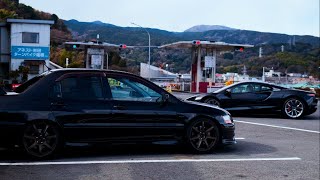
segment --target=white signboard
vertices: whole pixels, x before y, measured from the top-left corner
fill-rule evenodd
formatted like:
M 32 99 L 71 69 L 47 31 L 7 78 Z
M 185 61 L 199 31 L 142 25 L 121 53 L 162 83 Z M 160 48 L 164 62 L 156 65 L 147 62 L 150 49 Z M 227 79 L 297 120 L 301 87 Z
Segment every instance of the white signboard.
M 103 55 L 104 53 L 104 49 L 100 49 L 88 48 L 87 53 L 90 54 L 98 54 Z
M 91 63 L 92 65 L 101 66 L 102 64 L 102 55 L 91 55 Z
M 205 56 L 205 68 L 211 68 L 215 67 L 216 61 L 215 57 L 213 56 Z

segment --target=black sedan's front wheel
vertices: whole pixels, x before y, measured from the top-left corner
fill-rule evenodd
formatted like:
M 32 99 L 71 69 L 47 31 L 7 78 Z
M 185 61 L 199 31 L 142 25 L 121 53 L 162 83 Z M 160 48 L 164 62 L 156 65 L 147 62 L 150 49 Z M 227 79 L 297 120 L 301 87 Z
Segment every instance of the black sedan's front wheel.
M 205 153 L 210 152 L 215 149 L 218 145 L 220 140 L 220 135 L 219 130 L 215 123 L 212 120 L 208 119 L 198 119 L 191 123 L 188 128 L 187 133 L 187 140 L 189 145 L 192 149 L 193 150 L 198 153 Z
M 52 156 L 60 147 L 61 142 L 60 133 L 56 125 L 44 121 L 41 121 L 37 122 L 33 122 L 28 124 L 25 129 L 22 140 L 23 144 L 23 147 L 27 154 L 34 158 L 46 158 Z
M 286 100 L 283 106 L 282 111 L 283 115 L 288 118 L 294 119 L 296 118 L 300 118 L 303 114 L 304 116 L 305 111 L 305 107 L 303 102 L 297 98 L 290 98 Z

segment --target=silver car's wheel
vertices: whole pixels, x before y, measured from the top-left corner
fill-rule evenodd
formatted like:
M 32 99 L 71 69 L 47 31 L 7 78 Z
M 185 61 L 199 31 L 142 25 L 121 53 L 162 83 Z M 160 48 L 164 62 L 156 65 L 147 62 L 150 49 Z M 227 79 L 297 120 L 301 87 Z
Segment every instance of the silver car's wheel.
M 32 123 L 27 125 L 24 132 L 22 140 L 23 144 L 23 146 L 26 152 L 33 157 L 38 158 L 45 158 L 51 155 L 58 149 L 60 138 L 59 132 L 57 128 L 52 124 L 44 122 L 34 122 Z
M 208 104 L 212 104 L 213 105 L 221 107 L 220 106 L 220 102 L 214 98 L 209 98 L 204 101 L 204 102 Z
M 294 98 L 290 98 L 284 103 L 283 110 L 285 116 L 289 118 L 298 118 L 302 116 L 304 112 L 305 108 L 303 102 L 298 99 Z

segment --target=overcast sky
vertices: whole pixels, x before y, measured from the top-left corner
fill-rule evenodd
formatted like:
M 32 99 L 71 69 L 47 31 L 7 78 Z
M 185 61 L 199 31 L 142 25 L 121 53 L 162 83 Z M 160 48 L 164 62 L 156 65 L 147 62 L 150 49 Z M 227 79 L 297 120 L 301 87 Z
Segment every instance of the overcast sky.
M 93 21 L 98 20 L 120 26 L 134 26 L 129 22 L 133 22 L 144 27 L 156 28 L 171 31 L 181 32 L 195 25 L 223 25 L 234 28 L 248 30 L 267 32 L 283 33 L 293 35 L 308 35 L 319 36 L 319 0 L 20 0 L 20 2 L 42 11 L 57 14 L 59 18 L 67 20 L 74 19 L 81 21 Z

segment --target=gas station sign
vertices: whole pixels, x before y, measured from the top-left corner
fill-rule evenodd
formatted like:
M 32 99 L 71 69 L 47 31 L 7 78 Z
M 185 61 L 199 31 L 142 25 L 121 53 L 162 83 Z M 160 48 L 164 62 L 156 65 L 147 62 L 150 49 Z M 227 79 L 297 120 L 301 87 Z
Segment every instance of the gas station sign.
M 216 63 L 215 58 L 214 56 L 213 56 L 205 56 L 205 68 L 211 68 L 215 67 L 215 61 Z

